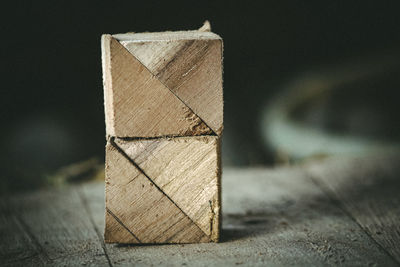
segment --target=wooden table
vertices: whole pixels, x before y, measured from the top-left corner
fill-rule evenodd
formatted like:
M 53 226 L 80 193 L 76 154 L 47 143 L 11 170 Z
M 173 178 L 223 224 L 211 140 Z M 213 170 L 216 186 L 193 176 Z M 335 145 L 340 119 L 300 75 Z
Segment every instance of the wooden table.
M 102 183 L 93 182 L 19 194 L 1 198 L 0 205 L 0 261 L 1 265 L 27 265 L 31 266 L 52 265 L 77 265 L 114 266 L 123 265 L 179 265 L 202 266 L 241 265 L 295 265 L 398 266 L 400 261 L 400 157 L 397 153 L 359 158 L 324 159 L 307 163 L 295 167 L 236 169 L 225 169 L 223 175 L 223 234 L 221 243 L 174 245 L 123 246 L 104 244 L 102 237 L 104 225 L 104 188 Z

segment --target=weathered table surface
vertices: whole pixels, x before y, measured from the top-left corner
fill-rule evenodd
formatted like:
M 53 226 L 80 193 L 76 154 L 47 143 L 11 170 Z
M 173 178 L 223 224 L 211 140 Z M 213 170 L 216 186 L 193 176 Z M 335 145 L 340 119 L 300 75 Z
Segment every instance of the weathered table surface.
M 311 162 L 294 167 L 243 169 L 225 169 L 223 175 L 223 234 L 221 243 L 174 245 L 123 246 L 104 244 L 102 237 L 104 225 L 104 189 L 102 183 L 94 182 L 9 196 L 0 198 L 0 265 L 68 265 L 94 265 L 98 266 L 137 265 L 180 265 L 203 266 L 238 265 L 301 265 L 392 266 L 399 266 L 400 259 L 400 156 L 392 154 L 359 158 L 328 159 Z

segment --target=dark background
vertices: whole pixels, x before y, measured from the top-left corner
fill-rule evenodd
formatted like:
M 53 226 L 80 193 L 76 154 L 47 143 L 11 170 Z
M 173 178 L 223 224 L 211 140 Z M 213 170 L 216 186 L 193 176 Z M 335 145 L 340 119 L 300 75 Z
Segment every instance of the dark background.
M 213 30 L 224 38 L 224 93 L 225 101 L 224 164 L 233 166 L 273 164 L 274 152 L 262 145 L 259 127 L 260 111 L 268 99 L 277 94 L 282 86 L 298 74 L 347 61 L 355 61 L 387 51 L 399 51 L 400 39 L 399 6 L 393 1 L 212 1 L 187 1 L 183 2 L 163 1 L 110 1 L 106 2 L 70 1 L 21 1 L 1 8 L 1 72 L 2 76 L 1 97 L 1 139 L 2 188 L 28 188 L 42 177 L 64 165 L 94 157 L 103 158 L 105 139 L 100 43 L 101 33 L 110 33 L 198 29 L 207 18 L 211 22 Z M 394 89 L 383 93 L 392 105 L 397 106 L 397 82 Z M 388 123 L 398 128 L 397 109 L 391 109 L 392 120 Z M 374 95 L 379 89 L 372 88 L 369 95 Z

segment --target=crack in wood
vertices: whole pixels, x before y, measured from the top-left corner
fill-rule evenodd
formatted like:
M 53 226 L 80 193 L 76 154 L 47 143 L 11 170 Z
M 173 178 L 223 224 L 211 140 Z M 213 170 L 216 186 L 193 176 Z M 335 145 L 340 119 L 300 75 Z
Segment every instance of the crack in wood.
M 163 139 L 167 140 L 179 138 L 190 138 L 194 136 L 181 135 L 161 135 L 163 136 L 147 137 L 126 137 L 112 136 L 108 136 L 108 138 L 106 139 L 117 138 L 124 141 L 131 141 L 150 140 L 163 140 Z M 197 138 L 204 137 L 210 137 L 217 136 L 215 133 L 213 134 L 207 134 L 197 135 L 194 137 L 199 137 Z
M 81 202 L 84 207 L 86 211 L 89 216 L 89 219 L 92 225 L 93 226 L 99 241 L 102 248 L 105 256 L 110 267 L 111 266 L 112 267 L 113 266 L 109 257 L 104 241 L 98 228 L 94 220 L 93 215 L 90 209 L 86 198 L 84 195 L 84 193 L 77 189 L 77 193 L 80 198 Z
M 213 226 L 214 222 L 215 214 L 213 206 L 213 201 L 211 200 L 209 200 L 209 205 L 211 210 L 210 225 L 210 232 L 212 235 L 213 231 Z

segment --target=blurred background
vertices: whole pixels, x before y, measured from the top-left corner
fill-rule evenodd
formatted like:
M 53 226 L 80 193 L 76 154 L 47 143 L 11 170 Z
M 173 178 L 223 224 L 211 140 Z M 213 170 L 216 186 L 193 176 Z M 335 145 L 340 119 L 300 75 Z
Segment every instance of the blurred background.
M 78 1 L 15 1 L 1 7 L 1 73 L 2 77 L 1 102 L 1 192 L 29 189 L 48 184 L 61 183 L 66 180 L 78 180 L 95 175 L 101 177 L 104 158 L 105 135 L 100 47 L 101 33 L 111 33 L 198 29 L 207 18 L 211 22 L 212 30 L 224 38 L 224 73 L 225 129 L 223 139 L 223 166 L 244 166 L 292 164 L 316 157 L 335 155 L 363 154 L 397 149 L 400 139 L 399 115 L 400 63 L 400 25 L 398 1 L 294 1 L 187 1 L 183 2 L 163 1 L 110 1 L 98 2 Z

